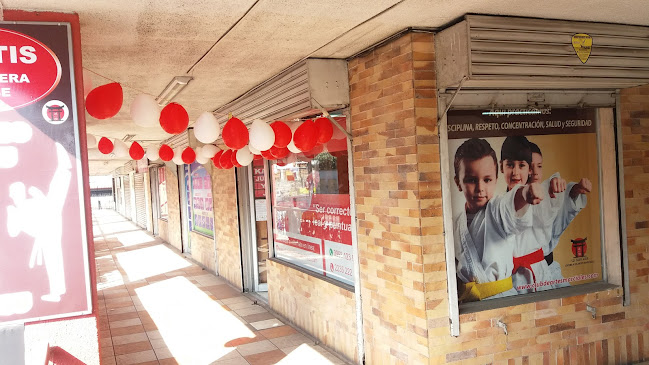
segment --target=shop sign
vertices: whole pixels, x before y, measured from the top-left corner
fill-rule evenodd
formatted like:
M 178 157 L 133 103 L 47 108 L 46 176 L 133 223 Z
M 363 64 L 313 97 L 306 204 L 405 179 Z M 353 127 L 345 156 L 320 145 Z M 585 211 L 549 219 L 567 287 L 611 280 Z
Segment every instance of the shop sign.
M 448 141 L 449 167 L 453 180 L 451 191 L 456 262 L 460 301 L 464 302 L 518 295 L 594 282 L 602 280 L 599 160 L 596 118 L 594 109 L 548 109 L 505 109 L 486 111 L 453 111 L 448 113 Z M 517 204 L 516 195 L 518 191 L 533 192 L 525 196 L 522 204 Z M 565 191 L 554 183 L 566 181 Z
M 47 46 L 33 37 L 15 30 L 2 27 L 0 31 L 0 62 L 2 66 L 0 73 L 0 112 L 24 107 L 39 101 L 48 96 L 58 85 L 62 75 L 61 62 L 55 53 Z
M 40 23 L 0 22 L 0 223 L 0 277 L 0 322 L 29 322 L 91 313 L 90 279 L 79 136 L 70 25 L 66 23 Z

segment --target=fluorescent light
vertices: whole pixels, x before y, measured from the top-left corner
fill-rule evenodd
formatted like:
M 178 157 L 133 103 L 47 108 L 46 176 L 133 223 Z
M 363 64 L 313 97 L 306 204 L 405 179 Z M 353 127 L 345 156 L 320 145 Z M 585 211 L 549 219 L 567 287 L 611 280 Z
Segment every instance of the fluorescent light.
M 189 83 L 189 82 L 193 80 L 193 76 L 175 76 L 172 80 L 159 95 L 156 99 L 156 101 L 160 106 L 164 106 L 170 103 Z

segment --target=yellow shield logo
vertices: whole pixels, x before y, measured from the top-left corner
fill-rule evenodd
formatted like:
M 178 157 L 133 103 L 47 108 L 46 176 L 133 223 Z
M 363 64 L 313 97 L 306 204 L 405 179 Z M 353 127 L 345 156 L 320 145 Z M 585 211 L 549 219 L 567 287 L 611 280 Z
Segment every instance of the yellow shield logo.
M 587 34 L 580 33 L 572 36 L 572 44 L 575 51 L 577 55 L 583 64 L 586 63 L 591 53 L 592 48 L 593 40 L 591 36 Z

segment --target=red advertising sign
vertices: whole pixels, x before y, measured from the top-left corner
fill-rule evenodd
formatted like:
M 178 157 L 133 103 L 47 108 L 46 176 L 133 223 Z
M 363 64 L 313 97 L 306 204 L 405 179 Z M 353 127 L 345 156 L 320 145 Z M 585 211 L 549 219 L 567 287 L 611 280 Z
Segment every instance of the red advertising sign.
M 41 42 L 25 34 L 13 30 L 0 28 L 0 64 L 2 64 L 2 71 L 0 71 L 0 111 L 22 108 L 38 101 L 50 94 L 58 86 L 62 73 L 61 63 L 55 53 Z
M 25 322 L 91 313 L 90 278 L 80 150 L 73 62 L 70 25 L 66 23 L 0 23 L 0 132 L 0 223 L 0 323 Z
M 265 198 L 265 185 L 266 181 L 264 171 L 264 164 L 263 160 L 253 160 L 253 182 L 254 186 L 253 187 L 255 199 L 261 199 Z

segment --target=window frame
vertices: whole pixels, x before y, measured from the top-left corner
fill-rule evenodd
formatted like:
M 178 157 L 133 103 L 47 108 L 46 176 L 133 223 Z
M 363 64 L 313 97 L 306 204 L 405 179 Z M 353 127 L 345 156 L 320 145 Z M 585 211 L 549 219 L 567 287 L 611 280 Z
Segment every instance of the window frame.
M 441 116 L 439 122 L 440 152 L 440 166 L 442 181 L 442 198 L 444 231 L 452 234 L 445 234 L 446 263 L 449 304 L 450 335 L 459 336 L 460 314 L 480 312 L 488 310 L 549 300 L 614 289 L 625 296 L 625 304 L 628 297 L 628 266 L 626 252 L 626 237 L 624 209 L 624 190 L 622 156 L 621 122 L 618 97 L 618 108 L 607 107 L 599 108 L 594 107 L 596 114 L 598 163 L 600 194 L 597 198 L 600 202 L 600 217 L 602 280 L 597 282 L 510 297 L 459 304 L 458 299 L 452 214 L 451 193 L 454 175 L 450 167 L 450 156 L 448 150 L 448 123 L 446 111 Z M 446 101 L 440 97 L 440 110 L 446 110 Z M 458 110 L 487 109 L 483 107 L 470 108 L 464 107 Z M 605 159 L 614 164 L 603 166 Z M 612 148 L 615 154 L 606 154 Z M 611 190 L 610 182 L 616 183 Z M 610 149 L 603 150 L 603 144 Z M 612 211 L 613 215 L 607 214 Z

